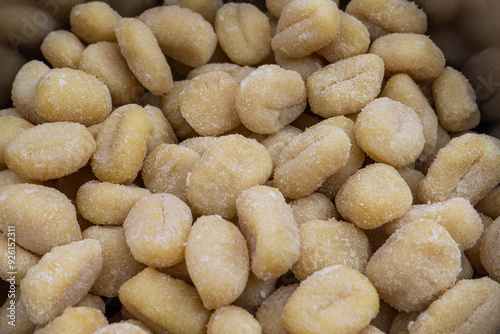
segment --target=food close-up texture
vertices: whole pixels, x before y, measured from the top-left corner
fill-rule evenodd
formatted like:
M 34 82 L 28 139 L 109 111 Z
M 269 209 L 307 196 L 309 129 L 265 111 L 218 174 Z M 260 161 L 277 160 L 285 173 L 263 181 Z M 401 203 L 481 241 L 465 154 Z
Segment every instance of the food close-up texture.
M 0 334 L 500 334 L 500 22 L 500 1 L 486 0 L 0 0 Z

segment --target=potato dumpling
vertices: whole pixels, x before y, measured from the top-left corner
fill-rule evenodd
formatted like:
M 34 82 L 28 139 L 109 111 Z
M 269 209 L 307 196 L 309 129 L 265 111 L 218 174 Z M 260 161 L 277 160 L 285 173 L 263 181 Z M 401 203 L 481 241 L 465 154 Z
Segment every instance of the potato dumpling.
M 30 269 L 20 285 L 22 303 L 31 321 L 37 324 L 46 324 L 62 314 L 65 309 L 78 303 L 88 292 L 97 278 L 101 270 L 103 261 L 102 256 L 102 248 L 98 240 L 81 240 L 62 246 L 54 247 L 49 253 L 45 254 L 35 266 Z
M 359 170 L 347 180 L 338 192 L 335 198 L 336 207 L 340 215 L 357 226 L 363 229 L 373 229 L 402 216 L 409 210 L 412 204 L 412 196 L 411 191 L 407 184 L 394 167 L 381 163 L 376 163 Z
M 240 230 L 232 223 L 216 216 L 202 216 L 195 221 L 187 239 L 185 259 L 188 271 L 193 282 L 206 308 L 212 309 L 228 305 L 235 301 L 242 293 L 247 283 L 249 271 L 249 257 L 246 242 Z
M 337 33 L 339 26 L 339 11 L 336 3 L 329 0 L 293 0 L 282 10 L 275 34 L 272 39 L 271 45 L 274 52 L 279 55 L 284 57 L 297 58 L 309 55 L 323 47 L 332 41 Z
M 214 25 L 220 46 L 231 60 L 240 65 L 254 65 L 259 63 L 267 57 L 271 48 L 271 28 L 268 17 L 256 7 L 249 3 L 241 3 L 231 2 L 223 5 L 217 12 Z
M 356 270 L 344 267 L 340 265 L 334 265 L 318 271 L 300 284 L 285 304 L 282 316 L 285 327 L 290 333 L 324 333 L 333 332 L 357 334 L 368 325 L 378 312 L 379 306 L 379 298 L 374 286 L 365 276 Z
M 425 219 L 420 219 L 406 225 L 395 232 L 371 257 L 366 268 L 366 275 L 375 286 L 382 299 L 398 310 L 407 312 L 420 311 L 429 305 L 441 294 L 453 285 L 461 269 L 461 253 L 456 243 L 445 228 L 431 220 Z

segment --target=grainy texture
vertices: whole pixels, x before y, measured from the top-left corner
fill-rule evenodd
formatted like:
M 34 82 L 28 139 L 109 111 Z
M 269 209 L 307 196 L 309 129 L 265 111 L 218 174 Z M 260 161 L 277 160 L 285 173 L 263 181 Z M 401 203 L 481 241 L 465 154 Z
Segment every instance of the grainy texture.
M 476 9 L 470 0 L 459 10 L 458 1 L 402 0 L 161 0 L 55 0 L 58 4 L 41 4 L 67 30 L 50 18 L 51 33 L 35 28 L 41 53 L 33 48 L 32 23 L 39 25 L 41 11 L 21 1 L 0 11 L 0 26 L 31 40 L 19 50 L 30 59 L 43 55 L 45 63 L 31 60 L 21 67 L 22 56 L 7 53 L 2 66 L 10 73 L 0 80 L 2 102 L 10 96 L 6 86 L 20 67 L 10 92 L 14 108 L 0 110 L 0 254 L 0 292 L 0 334 L 50 333 L 101 334 L 192 334 L 257 333 L 284 334 L 479 333 L 500 334 L 500 281 L 498 204 L 500 176 L 500 140 L 471 132 L 479 123 L 479 106 L 484 117 L 478 130 L 495 134 L 495 104 L 498 100 L 497 74 L 486 69 L 498 65 L 497 52 L 489 48 L 462 65 L 477 50 L 447 24 L 476 27 Z M 25 8 L 30 22 L 17 19 Z M 16 327 L 6 321 L 15 312 Z M 475 36 L 480 43 L 492 36 Z M 426 11 L 432 24 L 428 33 Z
M 476 95 L 473 88 L 463 74 L 456 70 L 450 67 L 446 67 L 444 71 L 435 79 L 432 86 L 432 90 L 436 107 L 436 111 L 441 125 L 446 130 L 452 132 L 458 132 L 470 130 L 478 125 L 480 121 L 480 113 L 476 101 Z
M 0 187 L 0 229 L 4 234 L 8 232 L 8 226 L 15 226 L 16 242 L 27 250 L 41 255 L 50 251 L 53 247 L 67 244 L 82 238 L 79 226 L 76 219 L 76 212 L 75 208 L 68 198 L 55 189 L 35 184 L 13 184 Z
M 411 108 L 399 102 L 386 98 L 378 98 L 368 104 L 358 115 L 355 124 L 355 132 L 358 145 L 375 161 L 388 164 L 397 168 L 405 166 L 416 161 L 421 154 L 425 143 L 425 139 L 422 124 L 416 112 Z
M 9 141 L 15 137 L 20 133 L 25 130 L 34 126 L 30 123 L 22 118 L 11 115 L 7 115 L 3 116 L 0 116 L 0 169 L 6 168 L 5 159 L 5 149 Z
M 78 69 L 81 55 L 85 47 L 78 37 L 69 31 L 62 30 L 58 30 L 48 34 L 44 39 L 40 48 L 46 60 L 54 67 L 62 68 L 63 67 L 67 67 L 75 69 Z
M 147 265 L 158 268 L 171 266 L 181 262 L 184 258 L 184 251 L 193 220 L 190 209 L 183 201 L 171 194 L 162 193 L 145 196 L 138 200 L 131 209 L 123 225 L 127 244 L 136 260 Z
M 263 184 L 270 176 L 272 169 L 272 160 L 270 155 L 264 147 L 256 141 L 239 135 L 227 135 L 219 138 L 203 155 L 198 164 L 187 177 L 187 197 L 193 208 L 197 212 L 204 215 L 218 214 L 227 220 L 236 215 L 236 200 L 242 191 L 256 185 Z
M 137 262 L 133 257 L 131 252 L 126 243 L 125 232 L 122 227 L 92 226 L 83 231 L 82 235 L 84 239 L 93 239 L 100 242 L 102 249 L 103 265 L 100 273 L 90 291 L 95 294 L 107 297 L 118 297 L 118 290 L 123 283 L 144 269 L 144 265 Z
M 0 260 L 0 278 L 4 280 L 4 281 L 11 280 L 11 274 L 15 264 L 15 271 L 14 280 L 17 285 L 25 276 L 29 268 L 35 265 L 39 261 L 40 257 L 28 251 L 15 243 L 15 232 L 4 231 L 6 233 L 0 233 L 0 253 L 5 255 Z M 15 250 L 12 249 L 15 244 Z
M 356 113 L 377 97 L 380 92 L 382 82 L 384 74 L 384 63 L 380 57 L 368 54 L 364 54 L 345 59 L 329 65 L 311 75 L 308 79 L 306 84 L 309 104 L 313 113 L 326 118 L 330 117 Z
M 410 312 L 422 310 L 429 305 L 441 294 L 455 283 L 461 267 L 460 252 L 456 243 L 444 227 L 432 221 L 425 219 L 420 219 L 408 224 L 396 231 L 370 259 L 366 268 L 366 275 L 375 286 L 382 299 L 400 311 Z
M 480 255 L 481 263 L 483 264 L 486 271 L 490 277 L 500 283 L 500 219 L 496 219 L 485 231 L 481 239 L 480 244 Z
M 304 280 L 315 272 L 327 267 L 334 265 L 342 265 L 342 266 L 355 269 L 363 273 L 371 253 L 370 246 L 368 239 L 362 230 L 349 223 L 333 220 L 312 220 L 299 226 L 300 236 L 300 256 L 298 260 L 292 268 L 294 275 L 300 280 Z
M 114 32 L 114 25 L 120 21 L 121 17 L 118 13 L 107 4 L 99 1 L 94 1 L 83 4 L 78 4 L 71 9 L 70 18 L 71 31 L 85 42 L 89 44 L 103 41 L 116 42 L 116 36 Z
M 5 161 L 10 170 L 24 178 L 42 181 L 59 178 L 73 173 L 85 166 L 96 150 L 96 142 L 90 132 L 82 124 L 67 122 L 54 122 L 37 125 L 19 133 L 16 137 L 9 141 L 5 149 Z
M 221 63 L 209 63 L 193 69 L 189 72 L 186 78 L 188 80 L 192 79 L 202 74 L 215 71 L 223 71 L 231 75 L 235 81 L 239 84 L 244 78 L 254 70 L 254 68 L 249 66 L 240 66 L 236 64 L 227 62 Z
M 200 157 L 204 155 L 205 152 L 209 149 L 216 143 L 219 138 L 220 137 L 206 136 L 204 137 L 195 137 L 184 140 L 178 145 L 182 147 L 191 149 L 200 155 Z
M 147 331 L 139 326 L 136 325 L 132 323 L 121 322 L 119 323 L 115 323 L 102 327 L 94 332 L 92 333 L 97 334 L 147 334 L 152 332 L 148 331 Z
M 292 0 L 267 0 L 265 1 L 266 7 L 271 15 L 275 17 L 273 18 L 279 19 L 282 11 L 285 6 L 289 4 Z M 333 0 L 337 5 L 339 4 L 339 0 Z
M 98 310 L 88 307 L 83 307 L 68 307 L 63 313 L 41 329 L 36 330 L 36 334 L 60 334 L 64 333 L 85 334 L 92 334 L 99 329 L 109 324 L 108 322 L 103 314 Z
M 214 52 L 217 44 L 217 37 L 213 27 L 201 15 L 183 7 L 175 6 L 164 6 L 151 8 L 143 12 L 138 18 L 147 24 L 154 34 L 164 54 L 176 60 L 185 65 L 193 67 L 198 67 L 207 63 Z
M 119 298 L 121 302 L 131 314 L 143 322 L 157 333 L 194 334 L 200 334 L 205 333 L 210 314 L 205 308 L 195 288 L 183 281 L 175 279 L 154 269 L 149 267 L 122 285 L 119 291 Z
M 379 298 L 374 286 L 364 275 L 355 270 L 337 265 L 324 268 L 317 272 L 301 283 L 288 300 L 284 308 L 282 316 L 285 327 L 292 334 L 312 333 L 322 333 L 335 332 L 349 334 L 360 333 L 378 313 L 379 305 Z
M 97 136 L 97 149 L 91 160 L 92 170 L 99 180 L 108 182 L 128 184 L 134 180 L 141 169 L 146 154 L 148 141 L 153 129 L 153 123 L 148 113 L 141 106 L 132 104 L 133 105 L 126 105 L 114 110 L 112 114 L 107 118 Z
M 171 125 L 175 133 L 179 138 L 183 139 L 193 137 L 197 134 L 194 129 L 193 129 L 182 115 L 180 108 L 179 98 L 181 94 L 185 87 L 189 84 L 190 80 L 183 80 L 181 81 L 175 81 L 172 89 L 161 97 L 160 103 L 160 107 L 164 115 L 168 121 Z
M 202 15 L 204 19 L 212 23 L 214 22 L 218 9 L 223 5 L 223 0 L 164 0 L 162 5 L 176 5 L 182 7 L 188 8 L 195 12 L 196 12 Z
M 340 189 L 335 198 L 336 207 L 340 215 L 346 219 L 352 222 L 357 226 L 364 229 L 373 229 L 402 216 L 409 210 L 412 204 L 412 199 L 411 190 L 395 168 L 385 164 L 379 163 L 369 165 L 365 168 L 361 169 L 348 179 Z
M 326 62 L 320 56 L 313 54 L 306 56 L 298 58 L 294 58 L 282 57 L 275 54 L 274 57 L 276 64 L 283 68 L 287 70 L 291 70 L 299 73 L 303 80 L 305 81 L 315 72 L 323 68 Z
M 275 168 L 279 156 L 283 150 L 292 140 L 294 138 L 302 132 L 302 131 L 295 127 L 290 125 L 285 126 L 285 127 L 274 134 L 271 134 L 261 141 L 261 143 L 267 150 L 270 154 L 272 158 L 273 162 L 273 169 Z
M 37 60 L 32 60 L 23 65 L 16 75 L 16 76 L 12 85 L 12 100 L 19 113 L 30 122 L 34 124 L 39 124 L 45 122 L 45 119 L 36 112 L 35 98 L 36 94 L 35 95 L 36 86 L 41 77 L 51 69 L 42 62 Z
M 500 311 L 500 284 L 494 281 L 488 277 L 472 280 L 463 280 L 459 282 L 452 288 L 447 291 L 437 300 L 418 316 L 414 322 L 409 324 L 409 332 L 413 334 L 446 332 L 461 333 L 496 333 L 500 328 L 500 319 L 498 315 Z
M 316 51 L 325 46 L 333 40 L 338 31 L 339 25 L 339 11 L 336 3 L 329 0 L 295 0 L 286 5 L 281 13 L 276 32 L 272 39 L 271 45 L 274 52 L 279 55 L 284 57 L 297 58 L 306 56 Z
M 363 150 L 359 146 L 355 137 L 354 122 L 349 118 L 342 116 L 336 116 L 324 120 L 313 126 L 332 125 L 340 128 L 348 135 L 351 145 L 349 158 L 345 165 L 332 175 L 330 176 L 323 182 L 318 191 L 325 194 L 330 198 L 334 198 L 340 188 L 347 180 L 351 176 L 363 165 L 366 156 Z
M 293 211 L 294 218 L 296 222 L 299 226 L 304 223 L 308 222 L 308 221 L 317 219 L 322 220 L 328 220 L 331 218 L 339 218 L 338 214 L 333 203 L 326 195 L 319 193 L 313 193 L 311 195 L 294 200 L 289 203 Z
M 179 107 L 182 116 L 193 129 L 199 134 L 203 136 L 210 136 L 221 135 L 230 130 L 238 126 L 240 122 L 235 104 L 237 85 L 233 78 L 225 72 L 221 71 L 215 71 L 202 74 L 189 81 L 186 86 L 179 95 Z
M 298 259 L 300 250 L 300 240 L 298 228 L 294 219 L 292 209 L 287 205 L 283 196 L 278 190 L 265 186 L 256 186 L 242 192 L 236 202 L 240 227 L 247 241 L 251 259 L 251 270 L 258 278 L 266 280 L 276 278 L 287 272 Z
M 103 225 L 122 225 L 127 216 L 129 211 L 135 203 L 139 199 L 150 194 L 149 190 L 133 186 L 129 186 L 92 180 L 82 185 L 78 190 L 76 196 L 76 206 L 79 214 L 94 224 Z
M 214 25 L 220 46 L 231 60 L 237 64 L 242 65 L 254 65 L 259 63 L 265 59 L 269 54 L 271 47 L 271 28 L 268 17 L 256 7 L 249 3 L 238 3 L 232 2 L 224 4 L 217 12 Z
M 29 270 L 26 276 L 21 282 L 20 286 L 22 303 L 31 321 L 37 324 L 46 324 L 62 314 L 65 309 L 78 303 L 88 292 L 97 278 L 102 267 L 101 244 L 96 240 L 83 240 L 74 242 L 64 246 L 54 247 L 50 252 L 43 256 L 37 264 Z
M 316 52 L 318 54 L 326 58 L 331 63 L 335 62 L 365 53 L 368 50 L 370 42 L 370 35 L 365 25 L 355 17 L 342 11 L 339 11 L 339 29 L 334 39 L 327 45 Z
M 398 74 L 393 76 L 387 81 L 381 94 L 382 97 L 386 97 L 396 101 L 400 102 L 413 109 L 418 115 L 423 128 L 425 140 L 424 149 L 423 147 L 421 158 L 425 159 L 428 155 L 432 153 L 436 145 L 438 128 L 438 119 L 435 113 L 427 99 L 418 86 L 407 74 Z
M 193 169 L 201 157 L 197 152 L 190 148 L 171 144 L 164 144 L 159 146 L 149 154 L 145 160 L 141 173 L 145 187 L 153 193 L 169 193 L 175 195 L 187 203 L 186 184 L 186 180 L 188 175 Z
M 427 173 L 426 177 L 420 184 L 418 196 L 422 203 L 432 202 L 433 203 L 456 197 L 463 197 L 469 200 L 473 206 L 479 201 L 500 182 L 500 147 L 497 143 L 498 139 L 482 134 L 474 134 L 470 133 L 454 138 L 442 149 L 438 153 Z
M 105 84 L 108 88 L 114 105 L 120 106 L 136 102 L 142 95 L 144 88 L 135 77 L 133 73 L 131 72 L 125 59 L 121 53 L 120 48 L 117 43 L 101 41 L 97 43 L 88 45 L 81 54 L 79 65 L 79 69 L 95 76 Z
M 322 183 L 347 163 L 349 157 L 351 145 L 349 138 L 343 130 L 335 126 L 329 125 L 320 125 L 322 126 L 312 127 L 296 137 L 282 150 L 276 163 L 276 167 L 274 175 L 274 184 L 281 191 L 285 197 L 295 199 L 309 195 L 319 188 Z
M 360 20 L 367 26 L 373 40 L 383 34 L 399 32 L 400 33 L 411 33 L 424 34 L 427 29 L 427 17 L 425 12 L 419 8 L 414 2 L 406 0 L 354 0 L 349 2 L 346 8 L 346 12 L 356 17 Z
M 82 71 L 68 68 L 56 69 L 50 70 L 42 76 L 36 85 L 35 92 L 35 103 L 36 113 L 48 121 L 53 122 L 63 121 L 76 122 L 89 126 L 104 121 L 111 111 L 112 104 L 110 92 L 105 84 L 92 75 Z
M 147 104 L 144 108 L 151 120 L 153 125 L 153 129 L 149 138 L 147 142 L 147 148 L 146 157 L 157 147 L 163 144 L 177 144 L 178 140 L 174 131 L 172 127 L 166 118 L 163 114 L 160 108 L 152 105 Z
M 479 239 L 483 232 L 483 226 L 479 215 L 469 202 L 463 198 L 457 197 L 445 201 L 432 204 L 415 205 L 406 213 L 402 217 L 384 225 L 386 231 L 390 234 L 394 233 L 398 229 L 413 221 L 424 218 L 438 223 L 444 227 L 450 234 L 456 242 L 461 250 L 471 248 Z
M 228 306 L 219 308 L 212 313 L 210 320 L 207 326 L 207 334 L 229 334 L 243 332 L 249 334 L 258 334 L 262 333 L 261 327 L 257 320 L 248 312 L 238 307 L 230 305 L 232 306 Z
M 241 83 L 237 91 L 236 98 L 236 110 L 243 124 L 249 129 L 254 132 L 264 134 L 272 134 L 277 132 L 296 119 L 304 110 L 306 106 L 306 99 L 307 95 L 305 85 L 300 75 L 296 72 L 283 69 L 276 65 L 265 65 L 260 67 L 247 76 Z
M 122 54 L 126 60 L 130 69 L 145 88 L 155 95 L 161 95 L 170 90 L 173 86 L 173 81 L 171 71 L 166 59 L 162 52 L 154 35 L 150 28 L 144 23 L 138 19 L 132 18 L 125 18 L 118 22 L 114 27 L 119 47 Z
M 398 73 L 405 73 L 417 81 L 422 81 L 436 78 L 444 70 L 445 64 L 445 59 L 442 52 L 432 41 L 429 37 L 424 35 L 411 33 L 394 33 L 377 38 L 371 45 L 369 52 L 378 55 L 384 60 L 386 76 L 391 76 Z M 399 50 L 405 50 L 404 53 Z

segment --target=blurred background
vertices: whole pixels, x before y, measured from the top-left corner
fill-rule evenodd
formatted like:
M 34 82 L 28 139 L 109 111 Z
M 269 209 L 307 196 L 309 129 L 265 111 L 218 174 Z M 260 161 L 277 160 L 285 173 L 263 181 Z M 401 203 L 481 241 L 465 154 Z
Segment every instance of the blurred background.
M 500 137 L 500 0 L 414 0 L 428 15 L 429 28 L 427 33 L 442 50 L 447 60 L 446 64 L 462 71 L 470 81 L 476 92 L 482 115 L 482 122 L 477 130 Z M 10 94 L 12 83 L 17 72 L 26 61 L 33 59 L 42 59 L 40 45 L 48 32 L 59 29 L 69 29 L 69 13 L 73 5 L 89 1 L 81 0 L 0 0 L 0 108 L 6 108 L 12 105 Z M 134 17 L 149 8 L 167 3 L 174 4 L 176 0 L 104 0 L 124 17 Z M 245 2 L 250 2 L 266 12 L 265 0 L 251 0 Z M 340 8 L 344 9 L 348 1 L 340 0 Z

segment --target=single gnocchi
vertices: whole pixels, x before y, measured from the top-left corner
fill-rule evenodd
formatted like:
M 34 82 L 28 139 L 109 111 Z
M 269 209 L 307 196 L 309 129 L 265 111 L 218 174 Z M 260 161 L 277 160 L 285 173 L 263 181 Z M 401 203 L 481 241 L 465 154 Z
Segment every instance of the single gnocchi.
M 20 246 L 33 253 L 42 255 L 50 251 L 53 247 L 68 244 L 82 239 L 80 228 L 78 224 L 75 207 L 67 197 L 56 189 L 40 185 L 24 183 L 0 186 L 0 230 L 4 233 L 8 233 L 8 226 L 14 227 L 16 232 L 16 241 Z
M 380 57 L 368 54 L 364 54 L 348 58 L 329 65 L 311 75 L 308 79 L 306 84 L 309 104 L 313 113 L 326 118 L 356 113 L 358 112 L 377 97 L 380 92 L 384 73 L 384 62 Z
M 285 328 L 291 333 L 325 333 L 329 332 L 358 333 L 365 328 L 378 312 L 379 306 L 379 298 L 376 289 L 365 276 L 356 270 L 337 265 L 324 268 L 317 272 L 301 283 L 299 287 L 295 290 L 286 303 L 282 315 Z
M 124 307 L 138 319 L 143 322 L 150 328 L 155 328 L 156 331 L 167 331 L 182 334 L 200 334 L 205 333 L 210 314 L 203 304 L 195 288 L 181 280 L 175 279 L 152 268 L 148 267 L 122 285 L 119 290 L 119 298 Z
M 256 7 L 249 3 L 240 3 L 230 2 L 222 6 L 217 12 L 214 25 L 220 46 L 231 60 L 240 65 L 254 65 L 259 63 L 267 57 L 271 49 L 271 28 L 268 17 Z
M 410 208 L 413 202 L 411 191 L 407 184 L 394 167 L 381 163 L 376 163 L 359 170 L 347 180 L 338 192 L 335 198 L 336 207 L 340 215 L 357 226 L 363 229 L 374 229 L 390 221 L 398 218 L 404 215 Z
M 300 256 L 298 260 L 291 269 L 298 279 L 304 280 L 315 272 L 327 267 L 334 265 L 342 265 L 342 266 L 355 269 L 363 273 L 371 253 L 370 246 L 368 239 L 362 230 L 349 223 L 333 219 L 329 220 L 312 220 L 299 226 L 300 236 Z
M 126 242 L 134 258 L 138 261 L 147 265 L 158 268 L 167 267 L 181 262 L 184 258 L 184 252 L 193 219 L 189 207 L 181 200 L 175 196 L 170 194 L 161 193 L 145 196 L 138 200 L 130 210 L 123 225 L 125 233 Z
M 336 3 L 328 0 L 315 0 L 311 1 L 299 0 L 294 0 L 287 4 L 283 9 L 281 13 L 276 32 L 272 39 L 271 45 L 274 52 L 279 55 L 284 57 L 297 58 L 306 56 L 316 51 L 325 46 L 333 40 L 339 29 L 339 11 Z
M 75 122 L 88 126 L 104 121 L 111 111 L 112 103 L 110 92 L 106 85 L 95 77 L 85 72 L 68 68 L 58 68 L 50 70 L 42 76 L 36 85 L 35 92 L 35 105 L 36 113 L 48 121 L 53 122 L 60 122 L 64 121 Z
M 458 246 L 446 229 L 433 221 L 423 218 L 406 225 L 392 234 L 382 247 L 377 250 L 370 259 L 366 268 L 366 275 L 375 286 L 382 299 L 400 311 L 408 312 L 419 311 L 430 305 L 438 296 L 453 285 L 461 269 L 461 255 Z
M 189 274 L 206 308 L 210 310 L 230 305 L 241 295 L 247 283 L 250 265 L 247 245 L 242 233 L 233 223 L 216 216 L 202 216 L 193 224 L 186 245 L 186 263 Z
M 9 142 L 5 148 L 5 161 L 10 170 L 24 178 L 42 181 L 59 178 L 69 175 L 84 167 L 95 152 L 97 147 L 96 142 L 90 132 L 81 124 L 69 122 L 55 122 L 53 123 L 47 123 L 31 127 L 23 131 Z
M 228 135 L 219 138 L 204 154 L 187 178 L 187 198 L 196 212 L 205 215 L 217 214 L 226 219 L 230 219 L 236 215 L 236 200 L 243 191 L 253 186 L 262 184 L 267 181 L 272 171 L 272 159 L 266 148 L 256 141 L 239 135 Z
M 295 199 L 309 195 L 319 188 L 324 181 L 345 165 L 349 158 L 351 145 L 349 138 L 343 130 L 335 126 L 327 125 L 323 125 L 308 129 L 303 133 L 295 137 L 281 152 L 277 161 L 274 176 L 274 184 L 281 191 L 285 197 Z
M 130 104 L 121 107 L 115 110 L 106 120 L 98 133 L 96 141 L 97 147 L 91 161 L 92 170 L 99 180 L 106 182 L 129 184 L 134 180 L 141 169 L 147 150 L 147 144 L 153 130 L 153 123 L 147 112 L 140 105 Z
M 238 198 L 236 202 L 239 224 L 249 246 L 252 272 L 259 278 L 264 280 L 276 278 L 288 271 L 298 258 L 300 250 L 300 242 L 299 231 L 293 216 L 292 209 L 287 205 L 283 196 L 278 190 L 265 186 L 255 186 L 243 192 Z M 280 233 L 272 233 L 277 230 Z
M 463 197 L 469 200 L 473 206 L 479 201 L 500 182 L 500 149 L 495 138 L 482 134 L 474 134 L 470 133 L 454 138 L 442 149 L 438 153 L 430 168 L 425 178 L 419 185 L 418 196 L 422 203 L 432 202 L 433 203 L 456 197 Z
M 241 83 L 236 94 L 236 110 L 244 126 L 254 132 L 264 134 L 274 134 L 296 119 L 302 113 L 306 107 L 306 87 L 300 75 L 296 72 L 283 69 L 276 65 L 265 65 L 259 67 L 245 78 Z
M 207 63 L 214 52 L 217 44 L 217 37 L 212 25 L 199 14 L 187 8 L 182 8 L 176 5 L 155 7 L 144 11 L 139 17 L 152 31 L 158 41 L 158 43 L 164 54 L 185 65 L 192 67 L 198 67 Z
M 397 168 L 405 166 L 416 161 L 421 154 L 425 144 L 425 138 L 422 124 L 416 112 L 411 108 L 399 102 L 386 98 L 378 98 L 368 104 L 358 115 L 355 124 L 355 132 L 358 145 L 375 161 L 393 166 Z
M 233 129 L 240 124 L 240 119 L 236 110 L 235 101 L 236 97 L 237 85 L 233 78 L 225 72 L 221 71 L 215 71 L 200 75 L 189 81 L 186 86 L 179 95 L 179 104 L 181 115 L 194 130 L 199 134 L 203 136 L 210 136 L 221 135 L 228 131 Z
M 46 324 L 62 314 L 65 309 L 79 302 L 88 292 L 97 278 L 102 268 L 102 249 L 100 243 L 96 240 L 81 240 L 63 246 L 55 247 L 48 253 L 42 257 L 38 263 L 30 269 L 20 285 L 22 303 L 31 321 L 37 324 Z

